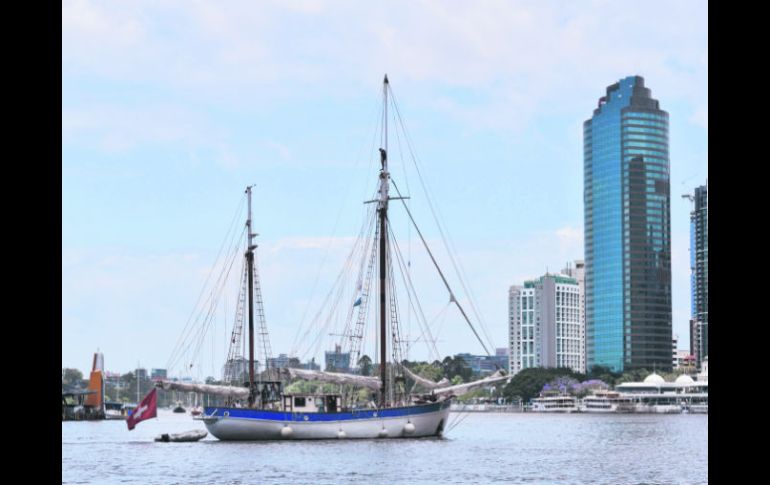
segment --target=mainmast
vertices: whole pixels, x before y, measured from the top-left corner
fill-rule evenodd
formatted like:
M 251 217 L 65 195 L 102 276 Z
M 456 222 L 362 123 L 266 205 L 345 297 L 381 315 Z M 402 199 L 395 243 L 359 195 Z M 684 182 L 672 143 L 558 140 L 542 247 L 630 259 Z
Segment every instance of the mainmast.
M 247 249 L 245 255 L 247 260 L 248 272 L 248 309 L 249 331 L 249 388 L 250 392 L 248 402 L 249 406 L 253 405 L 254 401 L 255 378 L 254 377 L 254 338 L 253 315 L 253 275 L 254 255 L 253 251 L 257 246 L 252 244 L 252 239 L 257 235 L 252 233 L 251 202 L 251 188 L 254 186 L 247 186 L 246 190 L 248 201 L 248 218 L 246 223 L 248 232 L 247 239 Z
M 384 123 L 384 148 L 380 148 L 382 170 L 380 174 L 380 195 L 378 207 L 378 212 L 380 225 L 379 230 L 379 268 L 380 290 L 380 369 L 382 384 L 380 398 L 380 407 L 385 407 L 387 398 L 387 378 L 386 374 L 387 350 L 387 326 L 386 319 L 387 295 L 387 219 L 388 197 L 388 181 L 389 175 L 387 167 L 387 115 L 388 101 L 387 97 L 388 87 L 388 79 L 386 74 L 383 81 Z

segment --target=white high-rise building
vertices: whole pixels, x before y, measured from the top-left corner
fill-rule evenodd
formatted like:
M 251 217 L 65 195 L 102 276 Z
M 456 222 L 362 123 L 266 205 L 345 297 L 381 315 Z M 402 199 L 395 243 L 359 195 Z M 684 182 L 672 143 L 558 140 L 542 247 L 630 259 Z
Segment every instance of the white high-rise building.
M 526 368 L 537 367 L 568 367 L 579 372 L 585 372 L 585 337 L 584 320 L 581 315 L 581 295 L 580 286 L 577 279 L 563 275 L 546 274 L 539 279 L 525 282 L 523 286 L 512 286 L 509 290 L 509 324 L 510 368 L 511 376 Z
M 579 300 L 580 304 L 580 328 L 581 350 L 581 355 L 580 372 L 586 372 L 586 350 L 585 346 L 586 342 L 586 308 L 585 275 L 585 264 L 584 260 L 575 260 L 573 265 L 568 263 L 566 268 L 561 272 L 577 280 L 580 294 Z

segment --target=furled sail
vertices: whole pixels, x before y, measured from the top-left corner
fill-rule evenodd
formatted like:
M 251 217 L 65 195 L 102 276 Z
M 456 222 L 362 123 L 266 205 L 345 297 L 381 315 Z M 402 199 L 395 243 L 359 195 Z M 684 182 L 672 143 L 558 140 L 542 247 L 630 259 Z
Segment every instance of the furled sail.
M 338 373 L 291 368 L 286 368 L 285 371 L 289 374 L 290 378 L 311 381 L 319 381 L 340 384 L 345 384 L 364 387 L 374 390 L 380 390 L 381 382 L 378 377 L 362 376 L 342 373 Z
M 156 386 L 165 390 L 174 390 L 186 392 L 194 392 L 229 397 L 233 397 L 239 399 L 247 399 L 249 396 L 249 388 L 227 386 L 193 383 L 189 383 L 161 380 L 156 382 Z
M 450 382 L 447 378 L 442 378 L 439 382 L 435 382 L 420 376 L 416 374 L 402 364 L 399 364 L 406 375 L 424 388 L 431 389 L 447 386 Z
M 498 370 L 493 374 L 483 379 L 448 387 L 433 390 L 432 393 L 436 395 L 446 395 L 451 394 L 455 396 L 459 396 L 475 389 L 489 386 L 496 383 L 505 381 L 511 378 L 511 376 L 503 373 L 502 371 Z

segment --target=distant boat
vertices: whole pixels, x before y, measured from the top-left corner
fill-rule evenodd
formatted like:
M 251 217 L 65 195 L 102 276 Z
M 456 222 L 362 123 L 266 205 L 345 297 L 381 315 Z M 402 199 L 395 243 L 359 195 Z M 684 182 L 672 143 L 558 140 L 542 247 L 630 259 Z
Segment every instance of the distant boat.
M 561 413 L 570 413 L 579 411 L 577 400 L 574 396 L 550 396 L 548 397 L 541 397 L 532 399 L 531 411 L 536 412 L 548 412 L 552 413 L 556 412 Z
M 125 420 L 128 416 L 128 412 L 123 402 L 105 402 L 105 419 L 110 420 Z
M 173 410 L 174 413 L 186 413 L 186 409 L 182 406 L 181 401 L 178 401 L 176 406 Z
M 207 436 L 208 432 L 201 430 L 192 430 L 187 432 L 172 434 L 162 434 L 156 437 L 155 440 L 157 442 L 191 442 L 198 441 L 203 438 Z
M 593 394 L 583 398 L 580 407 L 580 412 L 598 413 L 634 412 L 635 408 L 633 401 L 630 397 L 622 396 L 618 392 L 608 391 L 597 391 Z

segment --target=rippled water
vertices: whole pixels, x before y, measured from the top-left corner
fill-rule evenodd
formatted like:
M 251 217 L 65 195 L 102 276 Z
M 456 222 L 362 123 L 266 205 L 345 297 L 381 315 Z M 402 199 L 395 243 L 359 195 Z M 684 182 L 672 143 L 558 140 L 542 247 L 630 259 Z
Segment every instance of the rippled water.
M 114 484 L 125 483 L 158 484 L 327 484 L 340 483 L 393 484 L 519 483 L 686 484 L 707 483 L 708 451 L 708 417 L 704 415 L 568 415 L 471 413 L 442 439 L 337 441 L 221 442 L 210 436 L 197 443 L 162 443 L 152 441 L 156 435 L 206 427 L 188 416 L 159 410 L 159 418 L 143 422 L 129 433 L 124 421 L 62 422 L 62 483 Z M 453 413 L 450 426 L 459 416 Z

